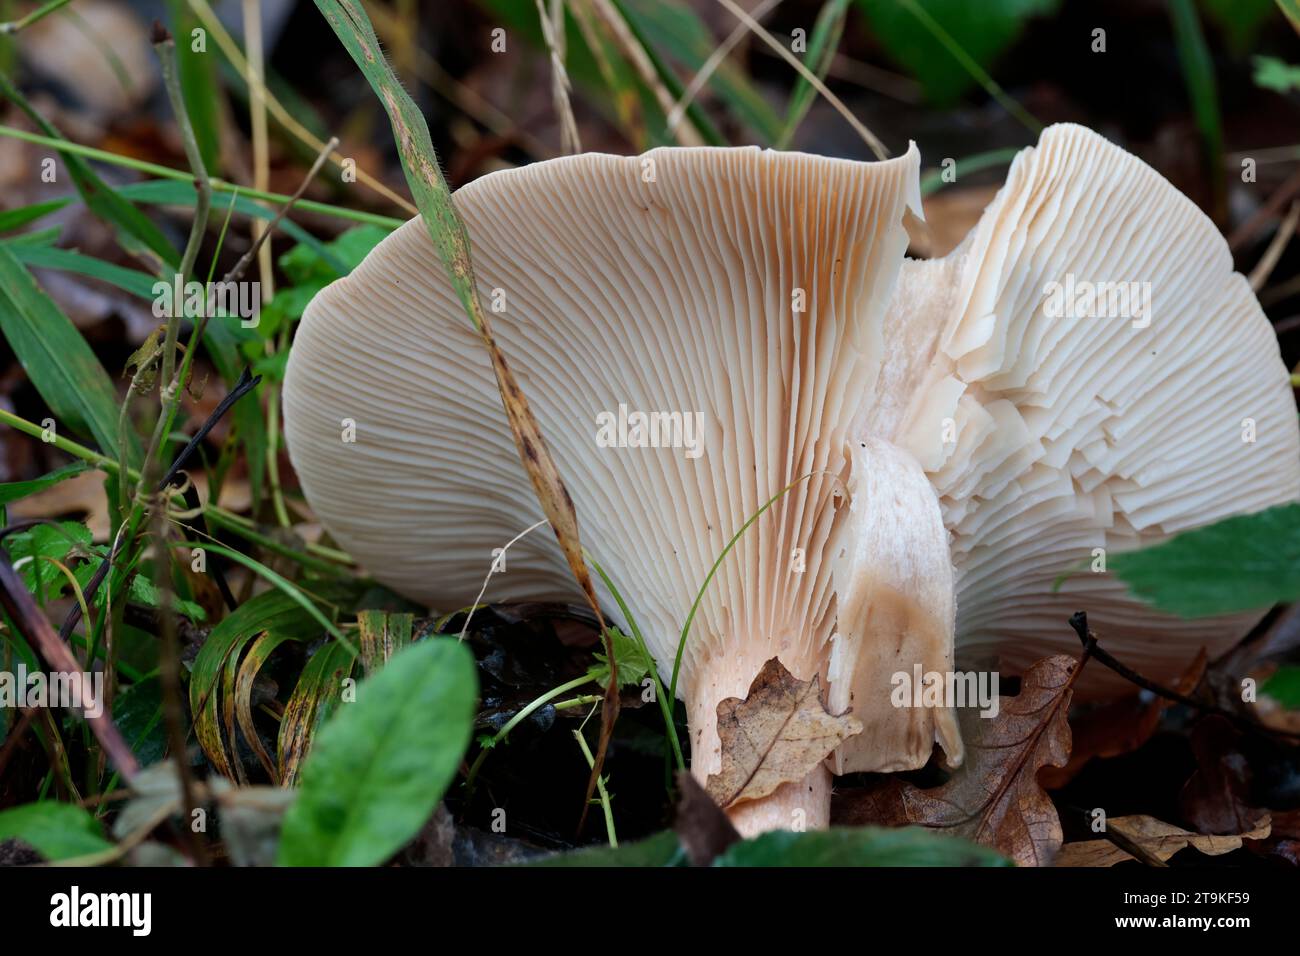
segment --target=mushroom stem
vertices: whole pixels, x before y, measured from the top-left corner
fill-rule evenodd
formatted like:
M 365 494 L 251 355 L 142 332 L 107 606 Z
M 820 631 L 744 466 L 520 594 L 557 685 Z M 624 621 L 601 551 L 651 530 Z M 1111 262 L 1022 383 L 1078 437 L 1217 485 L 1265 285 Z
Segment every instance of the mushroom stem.
M 755 641 L 740 645 L 736 653 L 716 654 L 700 665 L 687 690 L 687 706 L 692 748 L 691 771 L 702 785 L 721 768 L 721 744 L 717 728 L 717 704 L 728 698 L 747 698 L 751 683 L 773 653 L 766 642 Z M 725 809 L 737 829 L 745 838 L 772 830 L 797 830 L 826 828 L 829 823 L 831 787 L 830 770 L 820 765 L 802 781 L 784 784 L 767 797 L 737 804 Z M 810 680 L 819 675 L 821 661 L 779 652 L 776 656 L 792 675 L 801 680 Z
M 693 771 L 702 784 L 721 767 L 721 745 L 716 725 L 718 703 L 729 697 L 745 698 L 755 676 L 773 652 L 799 681 L 822 677 L 825 704 L 830 714 L 850 713 L 864 724 L 862 732 L 843 742 L 824 763 L 801 781 L 788 783 L 769 796 L 726 808 L 737 829 L 746 837 L 772 829 L 816 829 L 829 825 L 832 773 L 889 772 L 923 767 L 939 742 L 951 766 L 962 762 L 963 748 L 951 700 L 911 693 L 953 669 L 955 604 L 953 571 L 938 498 L 912 453 L 883 440 L 865 438 L 851 448 L 850 498 L 831 542 L 819 559 L 831 564 L 836 600 L 835 632 L 810 643 L 791 635 L 772 641 L 719 641 L 728 650 L 701 661 L 687 689 Z

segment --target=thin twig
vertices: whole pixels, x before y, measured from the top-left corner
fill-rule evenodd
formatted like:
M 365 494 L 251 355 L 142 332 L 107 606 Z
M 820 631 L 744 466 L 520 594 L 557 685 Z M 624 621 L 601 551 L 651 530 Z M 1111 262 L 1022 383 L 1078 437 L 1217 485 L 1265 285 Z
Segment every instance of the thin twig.
M 1250 732 L 1263 733 L 1296 738 L 1300 738 L 1300 733 L 1276 729 L 1244 718 L 1238 714 L 1214 704 L 1202 702 L 1150 680 L 1123 664 L 1100 646 L 1096 634 L 1089 628 L 1086 612 L 1080 611 L 1070 616 L 1069 623 L 1079 637 L 1087 653 L 1128 681 L 1163 698 L 1177 702 L 1202 712 L 1215 714 L 1229 720 L 1235 725 Z
M 243 54 L 211 7 L 207 0 L 188 0 L 189 6 L 217 42 L 218 46 L 241 77 L 247 74 L 248 65 Z M 321 150 L 323 142 L 295 119 L 270 90 L 263 85 L 262 91 L 268 112 L 288 132 L 311 149 Z M 358 165 L 355 168 L 357 180 L 412 215 L 418 214 L 418 209 L 407 199 L 397 193 Z M 348 159 L 336 150 L 329 157 L 332 162 L 341 168 Z
M 22 635 L 52 669 L 69 675 L 79 683 L 84 716 L 108 757 L 122 776 L 129 781 L 134 778 L 139 769 L 137 760 L 114 723 L 106 703 L 96 700 L 93 685 L 84 679 L 82 670 L 68 646 L 58 635 L 38 607 L 12 565 L 7 551 L 0 547 L 0 601 Z
M 0 23 L 0 35 L 14 35 L 48 15 L 67 5 L 72 0 L 50 0 L 46 4 L 29 13 L 21 18 L 16 20 Z
M 590 0 L 596 12 L 622 49 L 643 82 L 653 94 L 666 115 L 673 109 L 673 98 L 664 84 L 649 56 L 611 0 Z M 704 140 L 693 124 L 681 124 L 672 132 L 679 144 L 685 146 L 704 146 Z
M 1265 252 L 1249 275 L 1249 283 L 1252 290 L 1258 293 L 1270 276 L 1286 247 L 1292 238 L 1300 221 L 1300 201 L 1294 201 Z
M 564 7 L 563 0 L 550 0 L 550 11 L 544 4 L 544 0 L 535 0 L 544 41 L 548 49 L 552 72 L 552 97 L 560 127 L 562 151 L 570 155 L 583 151 L 570 98 L 571 86 L 565 63 Z
M 180 831 L 193 859 L 201 866 L 209 865 L 209 856 L 202 840 L 191 826 L 198 803 L 196 789 L 186 756 L 186 736 L 184 716 L 184 697 L 180 674 L 181 664 L 175 622 L 171 581 L 172 552 L 168 538 L 170 527 L 163 502 L 159 500 L 154 503 L 154 535 L 158 546 L 155 584 L 159 591 L 160 660 L 159 667 L 165 730 L 171 757 L 175 763 L 184 809 Z
M 739 23 L 731 33 L 713 52 L 700 68 L 667 115 L 666 125 L 669 131 L 673 132 L 684 116 L 687 108 L 740 41 L 749 31 L 745 23 Z M 751 15 L 756 21 L 761 19 L 783 1 L 781 0 L 764 0 L 761 4 L 753 10 Z

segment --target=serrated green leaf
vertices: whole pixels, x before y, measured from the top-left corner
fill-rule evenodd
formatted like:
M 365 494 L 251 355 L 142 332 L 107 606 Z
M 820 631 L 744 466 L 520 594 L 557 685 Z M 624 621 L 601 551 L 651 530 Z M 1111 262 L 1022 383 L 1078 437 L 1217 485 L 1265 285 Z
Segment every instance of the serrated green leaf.
M 89 529 L 79 522 L 68 521 L 57 524 L 38 524 L 26 530 L 12 534 L 6 539 L 6 546 L 15 563 L 15 567 L 25 586 L 43 602 L 56 598 L 67 584 L 67 577 L 48 563 L 47 558 L 66 563 L 70 554 L 75 550 L 89 553 L 93 537 Z
M 402 649 L 383 669 L 357 686 L 357 702 L 342 706 L 320 731 L 302 773 L 302 794 L 285 815 L 279 850 L 279 863 L 292 866 L 364 866 L 381 864 L 417 835 L 434 810 L 453 777 L 471 738 L 477 692 L 474 658 L 468 648 L 452 638 L 431 638 Z
M 1186 618 L 1209 616 L 1262 608 L 1300 598 L 1300 504 L 1287 504 L 1252 514 L 1233 517 L 1180 535 L 1147 549 L 1108 555 L 1108 568 L 1129 586 L 1130 592 L 1161 610 Z
M 639 685 L 651 672 L 655 666 L 654 662 L 639 642 L 616 627 L 611 627 L 610 632 L 617 664 L 620 687 Z M 588 677 L 603 688 L 607 685 L 609 678 L 609 666 L 607 656 L 599 651 L 592 654 L 598 663 L 591 666 L 588 672 Z

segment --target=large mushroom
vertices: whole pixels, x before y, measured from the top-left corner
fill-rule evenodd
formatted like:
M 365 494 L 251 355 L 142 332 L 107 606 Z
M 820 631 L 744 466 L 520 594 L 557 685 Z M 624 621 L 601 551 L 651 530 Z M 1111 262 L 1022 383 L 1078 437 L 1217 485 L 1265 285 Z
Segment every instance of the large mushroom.
M 1300 498 L 1300 438 L 1294 401 L 1271 328 L 1211 222 L 1152 169 L 1087 129 L 1057 125 L 1016 159 L 1006 183 L 966 242 L 944 260 L 906 261 L 905 216 L 920 212 L 917 153 L 870 164 L 754 149 L 658 149 L 635 159 L 585 154 L 489 175 L 457 192 L 483 300 L 496 305 L 495 334 L 531 402 L 575 502 L 585 544 L 625 596 L 665 677 L 670 673 L 684 616 L 729 538 L 771 498 L 790 488 L 739 540 L 706 592 L 685 647 L 680 688 L 688 709 L 693 772 L 702 780 L 719 769 L 718 702 L 745 694 L 764 663 L 775 656 L 797 679 L 821 678 L 832 713 L 849 709 L 865 726 L 807 778 L 729 810 L 743 832 L 828 821 L 831 773 L 921 767 L 939 742 L 952 764 L 961 761 L 961 740 L 951 708 L 896 708 L 889 699 L 895 673 L 950 672 L 959 660 L 1012 671 L 1069 646 L 1068 613 L 1083 607 L 1129 663 L 1159 679 L 1178 673 L 1202 645 L 1220 653 L 1258 620 L 1257 613 L 1195 622 L 1173 621 L 1131 599 L 1112 576 L 1084 571 L 1055 593 L 1053 581 L 1099 552 L 1142 547 L 1183 529 Z M 310 304 L 293 346 L 284 392 L 287 444 L 308 501 L 331 533 L 380 580 L 413 598 L 444 609 L 473 602 L 498 549 L 543 517 L 516 453 L 482 342 L 466 320 L 422 223 L 409 222 Z M 553 537 L 534 533 L 513 546 L 489 599 L 572 598 L 576 587 Z M 1133 282 L 1150 292 L 1089 318 L 1077 290 Z M 1083 677 L 1083 693 L 1113 690 L 1100 668 Z

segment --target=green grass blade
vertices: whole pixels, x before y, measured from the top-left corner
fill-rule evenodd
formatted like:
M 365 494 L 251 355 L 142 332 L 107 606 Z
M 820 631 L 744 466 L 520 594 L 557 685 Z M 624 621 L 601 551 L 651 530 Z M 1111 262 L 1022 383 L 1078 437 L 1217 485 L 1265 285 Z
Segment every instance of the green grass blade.
M 115 227 L 124 248 L 133 253 L 150 252 L 164 263 L 174 268 L 179 263 L 179 255 L 158 227 L 143 213 L 104 182 L 80 156 L 64 148 L 67 142 L 60 132 L 33 107 L 7 77 L 0 73 L 0 93 L 13 101 L 48 137 L 57 141 L 56 147 L 77 190 L 89 208 L 98 216 Z
M 806 58 L 810 70 L 819 78 L 824 80 L 841 40 L 851 0 L 826 0 L 819 13 L 808 43 Z M 787 149 L 802 121 L 815 100 L 816 90 L 803 75 L 799 74 L 791 94 L 784 123 L 774 144 L 776 149 Z
M 0 328 L 33 384 L 61 425 L 73 430 L 90 434 L 104 451 L 111 453 L 118 447 L 118 412 L 116 394 L 111 380 L 80 333 L 71 321 L 39 287 L 10 248 L 0 245 Z M 133 462 L 141 456 L 138 441 L 130 434 L 128 440 Z

